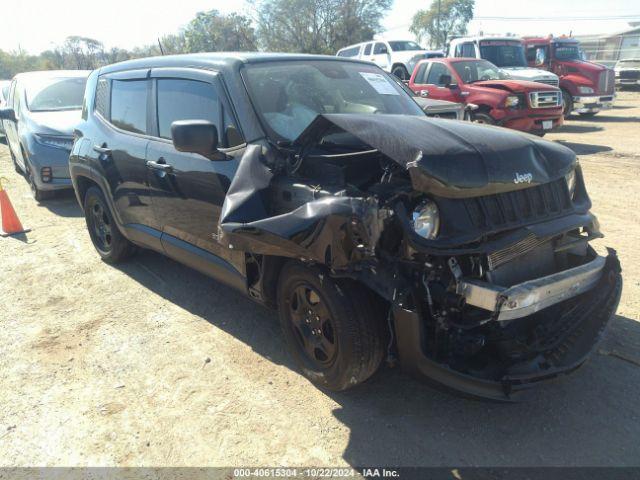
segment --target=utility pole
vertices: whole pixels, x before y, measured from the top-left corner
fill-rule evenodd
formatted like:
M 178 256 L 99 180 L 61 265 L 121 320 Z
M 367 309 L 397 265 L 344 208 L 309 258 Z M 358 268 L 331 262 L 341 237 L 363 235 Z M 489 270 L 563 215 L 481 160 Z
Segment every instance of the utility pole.
M 440 23 L 441 9 L 441 0 L 438 0 L 437 5 L 438 5 L 437 14 L 437 38 L 438 44 L 436 45 L 436 49 L 440 47 L 441 37 Z

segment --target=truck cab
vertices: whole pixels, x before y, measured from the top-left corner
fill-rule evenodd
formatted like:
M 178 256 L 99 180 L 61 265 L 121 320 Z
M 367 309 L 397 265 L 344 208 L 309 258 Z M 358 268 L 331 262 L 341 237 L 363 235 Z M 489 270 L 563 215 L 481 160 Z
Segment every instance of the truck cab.
M 612 108 L 615 96 L 615 75 L 613 70 L 602 65 L 584 60 L 584 55 L 577 40 L 569 37 L 548 37 L 544 38 L 525 38 L 526 56 L 529 65 L 547 70 L 554 73 L 560 77 L 560 87 L 563 93 L 564 113 L 567 117 L 572 111 L 587 117 L 597 114 L 600 110 Z
M 524 51 L 524 44 L 520 39 L 511 37 L 482 36 L 462 37 L 451 40 L 447 47 L 446 56 L 456 58 L 464 57 L 482 59 L 487 60 L 509 74 L 512 79 L 544 83 L 556 87 L 560 86 L 558 76 L 546 70 L 530 67 L 527 63 Z

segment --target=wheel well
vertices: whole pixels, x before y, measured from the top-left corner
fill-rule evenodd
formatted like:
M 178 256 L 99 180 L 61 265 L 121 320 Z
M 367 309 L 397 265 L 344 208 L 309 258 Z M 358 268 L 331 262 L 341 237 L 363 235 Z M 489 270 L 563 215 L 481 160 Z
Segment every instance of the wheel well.
M 95 186 L 99 188 L 98 184 L 92 180 L 87 177 L 83 176 L 76 176 L 76 194 L 79 202 L 82 208 L 84 202 L 84 198 L 88 189 L 92 186 Z
M 475 110 L 476 112 L 481 113 L 489 114 L 492 109 L 493 108 L 485 104 L 478 104 L 478 109 Z
M 405 64 L 401 63 L 394 63 L 392 66 L 392 70 L 397 67 L 403 67 L 407 70 L 408 70 Z

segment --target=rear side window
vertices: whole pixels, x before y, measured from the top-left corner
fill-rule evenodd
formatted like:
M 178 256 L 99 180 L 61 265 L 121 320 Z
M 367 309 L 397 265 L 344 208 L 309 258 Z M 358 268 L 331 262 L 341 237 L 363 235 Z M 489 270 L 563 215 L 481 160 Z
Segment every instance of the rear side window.
M 428 62 L 424 62 L 419 65 L 418 70 L 414 78 L 414 83 L 417 84 L 425 84 L 425 75 L 429 64 Z
M 374 49 L 373 53 L 376 54 L 384 54 L 388 53 L 388 51 L 386 45 L 383 43 L 376 43 L 374 47 Z
M 171 125 L 174 121 L 183 120 L 205 120 L 214 123 L 220 132 L 220 104 L 215 87 L 211 84 L 194 80 L 176 79 L 158 79 L 157 84 L 157 108 L 159 131 L 159 137 L 171 140 Z
M 135 133 L 139 133 L 143 134 L 147 133 L 147 80 L 112 80 L 111 108 L 111 123 L 118 128 Z
M 360 49 L 360 45 L 355 47 L 349 48 L 342 51 L 338 53 L 338 56 L 343 57 L 354 57 L 358 55 Z
M 109 84 L 108 80 L 103 78 L 99 80 L 96 88 L 95 101 L 95 111 L 100 114 L 103 118 L 108 119 L 109 95 Z

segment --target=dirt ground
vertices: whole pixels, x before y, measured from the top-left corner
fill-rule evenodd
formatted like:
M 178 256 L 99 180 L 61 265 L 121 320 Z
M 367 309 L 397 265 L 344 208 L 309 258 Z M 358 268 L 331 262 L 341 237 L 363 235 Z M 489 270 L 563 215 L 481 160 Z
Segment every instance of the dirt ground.
M 573 119 L 548 139 L 565 144 L 579 153 L 594 206 L 607 238 L 597 243 L 617 248 L 623 265 L 625 285 L 621 305 L 597 354 L 577 373 L 536 389 L 521 403 L 506 405 L 467 400 L 437 391 L 385 366 L 371 381 L 351 392 L 328 395 L 313 387 L 295 370 L 285 350 L 275 314 L 206 277 L 157 254 L 146 251 L 124 266 L 112 267 L 100 261 L 89 240 L 82 214 L 71 193 L 39 205 L 31 198 L 26 181 L 13 171 L 7 148 L 0 144 L 0 175 L 9 178 L 8 191 L 24 225 L 32 229 L 25 237 L 0 239 L 0 466 L 199 466 L 282 465 L 513 466 L 640 465 L 640 226 L 640 92 L 621 92 L 615 108 L 588 120 Z

